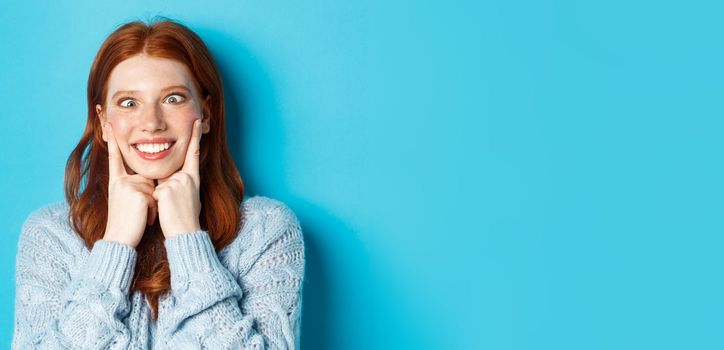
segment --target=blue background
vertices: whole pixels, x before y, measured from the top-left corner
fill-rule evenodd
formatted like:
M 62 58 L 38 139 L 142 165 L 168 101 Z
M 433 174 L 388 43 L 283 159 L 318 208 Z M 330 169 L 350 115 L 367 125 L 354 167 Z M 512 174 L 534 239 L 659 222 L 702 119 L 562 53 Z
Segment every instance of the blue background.
M 203 36 L 221 66 L 227 92 L 231 147 L 250 195 L 259 194 L 282 200 L 298 214 L 304 228 L 307 253 L 302 345 L 308 349 L 724 349 L 723 216 L 723 27 L 721 2 L 711 1 L 376 1 L 305 1 L 130 1 L 82 6 L 78 3 L 26 1 L 0 3 L 0 150 L 3 242 L 0 251 L 0 343 L 9 345 L 12 334 L 16 243 L 23 219 L 37 206 L 63 199 L 64 162 L 81 135 L 86 116 L 86 79 L 94 54 L 107 35 L 123 22 L 161 15 L 179 19 Z

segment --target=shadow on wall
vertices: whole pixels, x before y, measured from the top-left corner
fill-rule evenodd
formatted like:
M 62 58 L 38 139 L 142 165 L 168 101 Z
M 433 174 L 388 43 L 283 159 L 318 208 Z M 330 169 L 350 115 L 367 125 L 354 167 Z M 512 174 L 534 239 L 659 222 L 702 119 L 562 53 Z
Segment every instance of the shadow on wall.
M 245 195 L 252 196 L 256 194 L 274 196 L 264 186 L 265 182 L 256 179 L 278 179 L 285 174 L 283 148 L 284 127 L 275 100 L 275 90 L 263 67 L 241 41 L 236 37 L 207 28 L 201 28 L 196 31 L 202 36 L 215 57 L 224 81 L 228 144 L 245 185 Z M 298 204 L 288 203 L 299 217 L 305 239 L 305 281 L 303 286 L 301 347 L 305 349 L 331 349 L 329 336 L 330 330 L 329 284 L 327 274 L 324 268 L 329 263 L 321 260 L 322 253 L 315 238 L 322 236 L 308 225 L 302 214 Z M 263 122 L 248 116 L 264 116 Z M 251 145 L 262 145 L 263 152 Z M 284 188 L 287 184 L 280 181 Z

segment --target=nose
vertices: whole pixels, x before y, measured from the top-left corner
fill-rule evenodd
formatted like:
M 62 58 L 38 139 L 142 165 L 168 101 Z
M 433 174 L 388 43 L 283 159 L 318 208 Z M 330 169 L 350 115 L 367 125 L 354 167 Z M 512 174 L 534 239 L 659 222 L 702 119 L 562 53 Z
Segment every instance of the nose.
M 164 130 L 166 127 L 163 112 L 159 106 L 155 104 L 148 106 L 141 114 L 139 121 L 139 124 L 142 130 L 152 133 L 158 131 Z

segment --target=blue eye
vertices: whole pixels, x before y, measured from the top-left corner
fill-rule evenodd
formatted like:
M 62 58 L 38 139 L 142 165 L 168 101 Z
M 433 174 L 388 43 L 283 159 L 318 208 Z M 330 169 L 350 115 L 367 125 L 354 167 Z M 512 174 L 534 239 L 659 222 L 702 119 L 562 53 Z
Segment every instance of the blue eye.
M 166 101 L 170 101 L 168 102 L 174 104 L 179 103 L 185 101 L 185 97 L 183 94 L 175 93 L 167 97 Z
M 122 107 L 126 108 L 131 107 L 135 105 L 135 103 L 132 99 L 124 98 L 119 101 L 119 105 Z M 123 103 L 128 102 L 132 103 L 132 105 L 125 104 Z

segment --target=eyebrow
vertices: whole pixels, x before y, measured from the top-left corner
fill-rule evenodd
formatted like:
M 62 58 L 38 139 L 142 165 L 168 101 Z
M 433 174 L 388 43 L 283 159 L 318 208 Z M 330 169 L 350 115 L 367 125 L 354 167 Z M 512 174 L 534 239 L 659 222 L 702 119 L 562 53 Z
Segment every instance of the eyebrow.
M 172 85 L 174 86 L 169 86 L 161 90 L 162 92 L 170 90 L 181 89 L 186 91 L 190 93 L 191 91 L 184 85 Z M 111 98 L 113 100 L 115 99 L 117 95 L 126 94 L 132 95 L 133 94 L 138 93 L 138 91 L 134 90 L 126 90 L 124 91 L 118 91 L 113 94 Z

